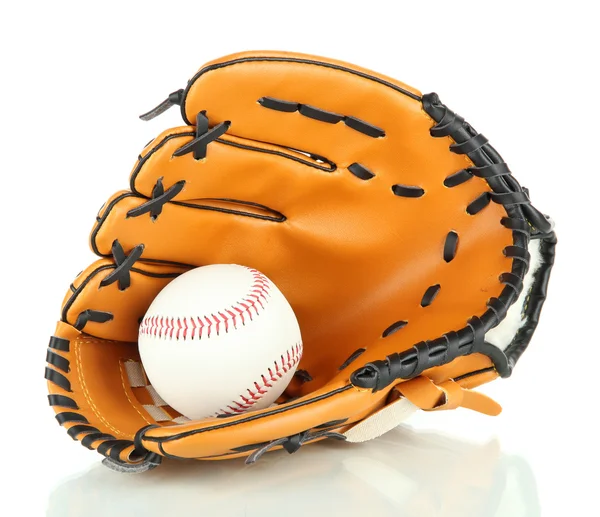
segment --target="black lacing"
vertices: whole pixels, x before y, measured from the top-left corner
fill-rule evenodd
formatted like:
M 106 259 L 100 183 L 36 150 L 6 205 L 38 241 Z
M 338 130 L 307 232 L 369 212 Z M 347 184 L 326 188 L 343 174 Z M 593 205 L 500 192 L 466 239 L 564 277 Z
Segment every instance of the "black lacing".
M 542 233 L 548 233 L 551 229 L 551 222 L 539 211 L 531 205 L 527 190 L 522 188 L 512 175 L 508 166 L 504 161 L 489 159 L 492 163 L 463 169 L 448 176 L 444 182 L 446 187 L 454 187 L 463 183 L 474 176 L 486 179 L 504 177 L 504 182 L 496 187 L 504 186 L 503 191 L 495 191 L 479 197 L 474 208 L 482 209 L 486 206 L 490 199 L 495 202 L 504 206 L 520 205 L 525 215 L 532 226 Z M 444 110 L 442 117 L 430 130 L 430 134 L 434 137 L 452 137 L 456 142 L 449 147 L 452 152 L 473 158 L 472 154 L 477 152 L 489 155 L 496 154 L 488 144 L 488 139 L 480 133 L 475 132 L 471 126 L 460 116 L 449 109 L 440 102 L 436 94 L 428 94 L 423 96 L 423 104 L 436 105 L 436 108 Z M 464 139 L 463 135 L 466 129 L 469 133 L 469 137 Z M 473 203 L 468 207 L 472 208 Z
M 331 438 L 339 440 L 346 440 L 346 438 L 343 434 L 332 431 L 321 431 L 313 433 L 309 431 L 305 431 L 294 435 L 274 440 L 266 444 L 262 445 L 247 458 L 246 464 L 250 464 L 254 463 L 267 452 L 277 446 L 282 446 L 289 454 L 296 452 L 303 445 L 324 438 Z
M 207 145 L 221 136 L 229 129 L 231 122 L 226 120 L 209 129 L 209 121 L 206 115 L 206 111 L 202 111 L 197 114 L 196 121 L 196 137 L 190 142 L 181 147 L 174 152 L 173 156 L 179 157 L 192 152 L 195 160 L 200 160 L 206 157 L 207 149 Z
M 424 370 L 451 362 L 457 357 L 488 349 L 485 342 L 485 326 L 479 317 L 472 317 L 469 321 L 465 330 L 469 333 L 469 339 L 462 339 L 458 332 L 451 331 L 434 340 L 422 341 L 403 353 L 395 353 L 387 356 L 385 360 L 377 360 L 367 364 L 353 373 L 350 380 L 355 386 L 372 388 L 374 392 L 381 390 L 397 379 L 411 379 L 421 374 Z
M 144 249 L 144 245 L 140 244 L 133 248 L 127 256 L 118 240 L 115 240 L 112 245 L 111 251 L 116 265 L 117 267 L 100 282 L 100 287 L 104 287 L 118 281 L 119 290 L 123 291 L 129 287 L 131 282 L 130 271 L 133 266 L 140 258 Z
M 185 180 L 180 180 L 165 191 L 162 181 L 162 177 L 157 180 L 157 181 L 153 189 L 151 199 L 137 207 L 128 211 L 127 213 L 127 217 L 136 217 L 149 212 L 152 220 L 156 220 L 158 216 L 162 213 L 163 206 L 177 196 L 182 190 L 185 184 Z
M 142 120 L 147 121 L 151 120 L 156 117 L 168 110 L 171 106 L 177 105 L 181 106 L 184 92 L 183 88 L 173 92 L 162 102 L 157 106 L 151 110 L 138 117 Z
M 483 178 L 488 182 L 492 191 L 483 192 L 465 208 L 470 215 L 476 215 L 492 201 L 505 206 L 508 216 L 501 220 L 502 225 L 513 232 L 514 244 L 503 249 L 505 255 L 513 260 L 512 271 L 501 274 L 498 280 L 505 286 L 499 297 L 488 299 L 486 312 L 479 317 L 475 316 L 470 319 L 466 327 L 447 333 L 436 339 L 418 343 L 408 350 L 390 355 L 383 360 L 374 361 L 353 372 L 350 379 L 353 385 L 378 391 L 399 379 L 412 379 L 428 369 L 448 363 L 458 357 L 478 352 L 489 356 L 500 376 L 509 376 L 516 361 L 529 342 L 531 329 L 526 336 L 521 336 L 504 351 L 485 341 L 485 334 L 504 319 L 509 308 L 519 296 L 523 288 L 523 278 L 527 271 L 530 259 L 527 247 L 532 235 L 543 236 L 552 231 L 552 222 L 531 205 L 527 190 L 521 187 L 511 174 L 507 165 L 482 134 L 477 132 L 461 117 L 442 104 L 436 94 L 426 94 L 422 99 L 424 110 L 437 122 L 430 130 L 432 137 L 452 137 L 455 143 L 450 145 L 450 150 L 455 153 L 468 155 L 475 166 L 454 173 L 447 177 L 444 183 L 450 189 L 476 176 Z M 444 247 L 444 260 L 451 260 L 456 249 L 457 241 L 453 235 Z M 541 307 L 541 301 L 532 315 L 535 320 Z
M 112 320 L 115 317 L 112 313 L 104 311 L 99 311 L 91 309 L 87 309 L 79 314 L 73 326 L 78 330 L 82 330 L 86 326 L 88 322 L 104 323 Z

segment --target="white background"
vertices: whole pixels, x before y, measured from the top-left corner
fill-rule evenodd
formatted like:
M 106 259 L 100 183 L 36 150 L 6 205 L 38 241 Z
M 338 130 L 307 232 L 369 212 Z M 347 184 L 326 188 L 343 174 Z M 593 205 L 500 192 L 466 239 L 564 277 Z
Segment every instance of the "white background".
M 127 515 L 165 515 L 169 511 L 208 515 L 466 515 L 555 516 L 597 513 L 598 453 L 597 405 L 598 331 L 598 155 L 598 30 L 592 2 L 468 2 L 328 2 L 297 1 L 121 2 L 2 2 L 0 9 L 0 191 L 2 339 L 1 402 L 2 514 L 64 516 Z M 47 406 L 43 369 L 48 336 L 53 332 L 63 295 L 75 274 L 94 259 L 86 243 L 97 209 L 113 191 L 126 187 L 129 171 L 143 145 L 166 127 L 182 124 L 176 109 L 147 124 L 136 117 L 182 86 L 204 62 L 232 52 L 254 49 L 293 50 L 338 58 L 396 77 L 426 92 L 437 91 L 444 102 L 467 118 L 502 154 L 521 183 L 530 188 L 534 204 L 554 218 L 559 239 L 557 261 L 540 327 L 512 377 L 482 388 L 505 406 L 502 415 L 494 419 L 463 410 L 416 415 L 410 425 L 368 445 L 316 444 L 290 456 L 283 452 L 269 454 L 252 469 L 239 462 L 167 464 L 144 476 L 122 476 L 100 466 L 100 457 L 70 440 Z

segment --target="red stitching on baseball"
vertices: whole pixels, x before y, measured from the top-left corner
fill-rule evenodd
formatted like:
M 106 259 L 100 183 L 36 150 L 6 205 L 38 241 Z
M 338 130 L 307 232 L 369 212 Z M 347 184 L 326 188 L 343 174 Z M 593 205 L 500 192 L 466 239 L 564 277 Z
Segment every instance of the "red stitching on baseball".
M 223 408 L 214 414 L 225 414 L 229 415 L 242 413 L 250 409 L 268 393 L 268 388 L 272 387 L 271 383 L 280 379 L 288 372 L 298 364 L 301 358 L 303 347 L 302 342 L 294 344 L 286 354 L 282 354 L 278 360 L 274 361 L 275 369 L 275 373 L 270 366 L 267 370 L 269 372 L 260 376 L 263 382 L 262 386 L 257 382 L 253 383 L 256 393 L 250 389 L 247 389 L 249 396 L 240 395 L 241 402 L 233 400 L 230 405 L 227 405 L 228 410 Z M 231 407 L 233 403 L 238 407 Z
M 258 315 L 264 309 L 270 295 L 271 283 L 263 274 L 254 269 L 246 268 L 252 274 L 253 282 L 245 296 L 230 307 L 209 315 L 190 317 L 185 316 L 180 318 L 166 317 L 156 315 L 144 318 L 139 329 L 140 334 L 149 335 L 161 338 L 168 337 L 172 339 L 175 333 L 175 339 L 202 338 L 204 332 L 209 338 L 214 331 L 218 335 L 224 329 L 225 334 L 229 332 L 230 327 L 237 329 L 238 318 L 244 326 L 247 317 L 252 321 L 254 316 Z

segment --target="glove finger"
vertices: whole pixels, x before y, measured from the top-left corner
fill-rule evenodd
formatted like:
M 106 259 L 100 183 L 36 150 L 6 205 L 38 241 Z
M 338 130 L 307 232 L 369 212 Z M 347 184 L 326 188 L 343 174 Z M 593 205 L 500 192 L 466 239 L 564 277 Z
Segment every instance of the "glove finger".
M 131 190 L 149 198 L 154 197 L 176 184 L 185 182 L 170 199 L 177 201 L 213 198 L 224 198 L 246 200 L 266 204 L 276 203 L 279 208 L 288 206 L 300 197 L 305 200 L 308 190 L 325 189 L 331 191 L 344 179 L 341 173 L 334 174 L 336 168 L 335 164 L 315 159 L 294 151 L 237 138 L 226 135 L 209 144 L 205 158 L 196 160 L 192 153 L 175 156 L 176 151 L 194 139 L 193 126 L 168 129 L 147 145 L 140 155 L 130 177 Z M 277 196 L 271 195 L 276 190 Z
M 139 322 L 152 301 L 161 289 L 177 276 L 188 269 L 181 266 L 145 263 L 138 260 L 130 267 L 120 268 L 112 259 L 102 259 L 92 264 L 76 277 L 63 301 L 62 320 L 79 330 L 103 339 L 137 342 Z M 124 253 L 130 253 L 131 248 L 126 247 Z
M 182 113 L 187 123 L 194 124 L 198 112 L 205 110 L 212 124 L 231 120 L 228 134 L 260 142 L 267 142 L 324 156 L 345 168 L 354 163 L 362 164 L 377 175 L 402 174 L 402 184 L 419 185 L 421 179 L 443 171 L 448 175 L 471 165 L 467 157 L 448 152 L 449 138 L 431 138 L 429 131 L 435 122 L 423 111 L 418 91 L 388 77 L 345 63 L 300 55 L 275 53 L 247 53 L 227 57 L 203 67 L 188 84 L 182 104 Z

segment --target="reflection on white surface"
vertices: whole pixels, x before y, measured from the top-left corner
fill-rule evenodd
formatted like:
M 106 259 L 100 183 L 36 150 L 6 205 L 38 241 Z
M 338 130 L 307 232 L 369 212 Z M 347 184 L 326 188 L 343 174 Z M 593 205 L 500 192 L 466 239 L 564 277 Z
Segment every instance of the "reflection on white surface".
M 303 448 L 291 457 L 284 450 L 267 454 L 255 465 L 245 466 L 242 460 L 206 462 L 194 461 L 166 461 L 154 471 L 136 475 L 116 473 L 99 464 L 59 485 L 49 496 L 47 517 L 142 515 L 146 517 L 176 515 L 184 512 L 204 516 L 235 516 L 258 517 L 308 515 L 324 516 L 349 515 L 420 517 L 437 516 L 485 517 L 490 516 L 535 517 L 540 515 L 536 485 L 529 465 L 521 458 L 502 453 L 496 440 L 483 445 L 466 442 L 435 433 L 422 433 L 403 426 L 376 440 L 361 444 L 323 442 Z

